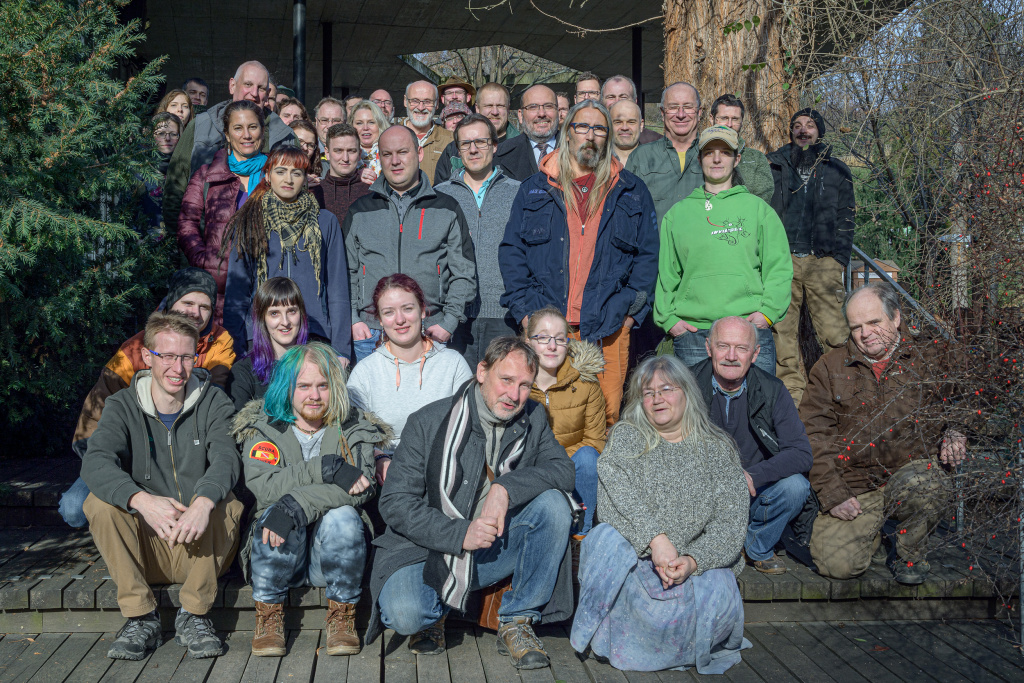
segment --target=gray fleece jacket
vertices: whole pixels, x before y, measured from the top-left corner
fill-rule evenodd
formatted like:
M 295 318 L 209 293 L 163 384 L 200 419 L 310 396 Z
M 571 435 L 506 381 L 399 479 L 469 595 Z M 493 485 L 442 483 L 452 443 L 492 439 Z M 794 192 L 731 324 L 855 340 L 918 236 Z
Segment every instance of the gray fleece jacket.
M 424 328 L 437 324 L 450 333 L 454 332 L 459 323 L 466 320 L 465 308 L 477 295 L 477 277 L 473 244 L 463 210 L 450 195 L 436 193 L 421 170 L 420 183 L 402 197 L 391 191 L 383 174 L 371 185 L 370 192 L 353 203 L 341 228 L 346 240 L 353 322 L 365 322 L 370 328 L 381 329 L 372 309 L 372 296 L 375 286 L 381 278 L 397 273 L 403 273 L 415 279 L 423 290 L 429 310 Z
M 459 202 L 468 224 L 475 251 L 479 293 L 467 310 L 468 318 L 503 318 L 507 310 L 498 302 L 505 289 L 500 269 L 498 251 L 520 183 L 503 173 L 500 167 L 496 167 L 480 206 L 477 205 L 474 193 L 463 180 L 465 169 L 457 170 L 451 180 L 438 184 L 435 188 L 437 192 L 450 195 Z

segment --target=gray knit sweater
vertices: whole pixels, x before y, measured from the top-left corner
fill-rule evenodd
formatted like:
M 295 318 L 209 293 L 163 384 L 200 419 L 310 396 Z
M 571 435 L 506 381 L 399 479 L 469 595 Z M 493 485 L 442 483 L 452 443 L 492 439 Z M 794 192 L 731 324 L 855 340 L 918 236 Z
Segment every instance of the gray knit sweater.
M 521 184 L 497 169 L 498 175 L 492 179 L 480 207 L 476 203 L 473 192 L 463 181 L 464 170 L 458 170 L 452 179 L 437 185 L 435 191 L 451 196 L 459 203 L 465 216 L 473 241 L 476 259 L 478 286 L 478 297 L 465 309 L 468 318 L 503 318 L 507 310 L 499 304 L 499 300 L 505 290 L 498 259 L 498 247 L 503 238 L 514 200 Z
M 612 430 L 610 439 L 598 462 L 598 521 L 612 525 L 634 548 L 640 557 L 650 554 L 649 542 L 657 535 L 665 534 L 681 556 L 690 555 L 697 563 L 696 575 L 711 569 L 729 567 L 738 576 L 744 567 L 740 554 L 748 527 L 749 496 L 737 453 L 729 443 L 710 441 L 696 444 L 691 438 L 676 444 L 662 440 L 659 446 L 638 458 L 636 454 L 643 450 L 643 441 L 638 430 L 628 423 L 621 422 Z

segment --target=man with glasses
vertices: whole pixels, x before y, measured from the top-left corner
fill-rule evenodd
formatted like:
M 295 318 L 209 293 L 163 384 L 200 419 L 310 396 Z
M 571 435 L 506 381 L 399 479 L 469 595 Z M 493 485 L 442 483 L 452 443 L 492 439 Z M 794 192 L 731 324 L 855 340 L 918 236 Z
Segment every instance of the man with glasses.
M 314 110 L 314 122 L 317 132 L 321 158 L 325 159 L 326 147 L 326 132 L 332 126 L 346 122 L 345 106 L 342 101 L 332 97 L 324 97 L 317 105 Z
M 585 100 L 591 100 L 599 103 L 601 96 L 601 82 L 599 78 L 591 72 L 582 72 L 578 77 L 576 82 L 575 97 L 574 103 L 578 104 Z
M 506 291 L 500 301 L 525 328 L 530 313 L 550 305 L 564 311 L 574 337 L 602 346 L 606 370 L 598 377 L 606 402 L 606 416 L 609 426 L 618 419 L 627 367 L 630 329 L 648 315 L 658 270 L 658 233 L 654 204 L 646 187 L 636 176 L 624 169 L 612 151 L 610 115 L 603 105 L 588 99 L 571 108 L 562 127 L 563 145 L 541 161 L 541 172 L 522 182 L 498 253 Z M 553 106 L 554 93 L 547 89 Z
M 451 347 L 462 354 L 471 368 L 475 368 L 491 340 L 497 337 L 517 333 L 517 323 L 499 302 L 504 290 L 499 263 L 498 250 L 520 182 L 509 177 L 494 163 L 498 137 L 494 124 L 487 116 L 477 113 L 465 117 L 454 130 L 462 168 L 456 169 L 453 178 L 436 186 L 437 192 L 451 196 L 460 204 L 474 243 L 479 294 L 466 310 L 468 322 L 456 330 Z
M 510 170 L 505 158 L 514 148 L 511 143 L 514 138 L 520 135 L 520 131 L 509 121 L 510 94 L 502 84 L 491 82 L 481 87 L 477 94 L 476 113 L 481 114 L 490 120 L 496 130 L 498 146 L 494 154 L 494 165 L 501 166 L 506 176 L 520 180 L 524 179 L 513 175 L 514 171 Z M 454 169 L 463 168 L 459 149 L 454 142 L 446 147 L 438 163 L 435 171 L 434 184 L 437 185 L 450 179 Z
M 397 122 L 413 130 L 418 140 L 419 146 L 423 153 L 419 167 L 432 183 L 435 179 L 435 171 L 443 151 L 453 139 L 452 133 L 440 125 L 435 125 L 434 116 L 438 100 L 438 89 L 432 82 L 420 80 L 410 83 L 405 90 L 404 103 L 408 116 Z
M 496 155 L 498 163 L 507 175 L 522 182 L 539 171 L 539 163 L 541 159 L 556 148 L 558 144 L 558 123 L 557 104 L 554 90 L 544 85 L 534 85 L 522 93 L 519 114 L 519 121 L 522 134 L 500 145 Z
M 392 97 L 388 91 L 383 89 L 378 89 L 371 93 L 370 97 L 370 101 L 377 105 L 381 110 L 389 123 L 393 123 L 394 105 Z
M 161 642 L 161 622 L 151 584 L 181 583 L 180 607 L 175 618 L 175 643 L 185 647 L 193 658 L 218 657 L 224 649 L 207 614 L 217 598 L 218 578 L 228 570 L 237 548 L 243 505 L 231 492 L 239 473 L 239 455 L 229 431 L 235 407 L 225 393 L 212 385 L 208 371 L 196 368 L 199 333 L 191 319 L 182 314 L 155 312 L 146 323 L 142 351 L 146 369 L 135 374 L 129 387 L 109 399 L 82 464 L 82 475 L 91 492 L 83 505 L 90 532 L 117 590 L 118 608 L 127 619 L 106 655 L 114 659 L 140 660 Z

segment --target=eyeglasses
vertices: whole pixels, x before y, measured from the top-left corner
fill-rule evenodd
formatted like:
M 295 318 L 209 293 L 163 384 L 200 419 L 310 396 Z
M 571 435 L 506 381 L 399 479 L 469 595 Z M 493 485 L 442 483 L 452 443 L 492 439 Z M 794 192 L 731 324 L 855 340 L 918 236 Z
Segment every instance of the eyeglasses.
M 670 385 L 666 385 L 657 390 L 651 390 L 649 389 L 642 392 L 643 401 L 650 402 L 654 401 L 656 397 L 668 398 L 676 392 L 681 391 L 682 390 L 678 387 Z
M 675 114 L 681 111 L 684 113 L 690 114 L 696 111 L 697 107 L 691 104 L 686 104 L 680 105 L 676 104 L 673 104 L 662 107 L 663 111 L 669 114 Z
M 414 108 L 422 107 L 423 108 L 433 108 L 435 104 L 436 100 L 432 99 L 408 99 L 407 101 L 410 106 Z
M 149 350 L 151 354 L 160 360 L 163 365 L 168 366 L 174 366 L 180 358 L 184 367 L 190 367 L 194 365 L 197 359 L 197 355 L 180 355 L 165 353 L 160 353 L 150 350 Z
M 568 339 L 563 337 L 555 337 L 548 335 L 535 335 L 530 337 L 530 339 L 535 341 L 542 345 L 547 345 L 551 342 L 554 341 L 557 346 L 566 346 L 568 343 Z
M 306 151 L 307 153 L 312 151 L 316 146 L 316 144 L 300 140 L 299 144 L 302 150 Z
M 609 133 L 609 129 L 607 126 L 599 125 L 593 125 L 586 123 L 570 123 L 569 126 L 576 134 L 585 136 L 592 131 L 596 137 L 606 137 Z
M 154 133 L 154 138 L 169 139 L 176 139 L 180 137 L 180 133 L 176 132 L 168 131 L 161 131 Z
M 542 110 L 549 113 L 557 111 L 557 105 L 550 103 L 540 104 L 534 103 L 523 107 L 522 108 L 532 114 Z
M 383 107 L 387 106 L 389 107 L 393 105 L 393 101 L 389 99 L 385 100 L 386 99 L 374 99 L 370 100 L 379 107 Z
M 317 118 L 316 120 L 319 124 L 324 125 L 326 124 L 333 125 L 344 123 L 344 118 Z
M 600 91 L 577 91 L 576 94 L 577 98 L 590 99 L 597 99 L 600 95 Z
M 490 110 L 494 110 L 498 111 L 507 110 L 508 106 L 504 104 L 497 103 L 493 104 L 478 105 L 480 109 L 485 111 Z
M 489 138 L 479 138 L 481 139 L 476 139 L 461 141 L 458 144 L 458 148 L 462 151 L 469 151 L 473 145 L 480 150 L 493 143 Z

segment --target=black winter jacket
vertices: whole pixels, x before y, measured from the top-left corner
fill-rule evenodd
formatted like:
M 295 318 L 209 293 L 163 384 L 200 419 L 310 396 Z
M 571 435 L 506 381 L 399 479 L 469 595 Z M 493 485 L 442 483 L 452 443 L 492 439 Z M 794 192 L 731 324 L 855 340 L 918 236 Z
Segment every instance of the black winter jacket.
M 791 161 L 792 142 L 767 155 L 775 182 L 775 191 L 771 204 L 782 220 L 788 237 L 791 253 L 809 253 L 819 256 L 830 256 L 843 265 L 849 263 L 855 228 L 854 218 L 855 205 L 852 175 L 848 165 L 832 156 L 829 146 L 821 145 L 819 159 L 808 181 L 804 182 Z

